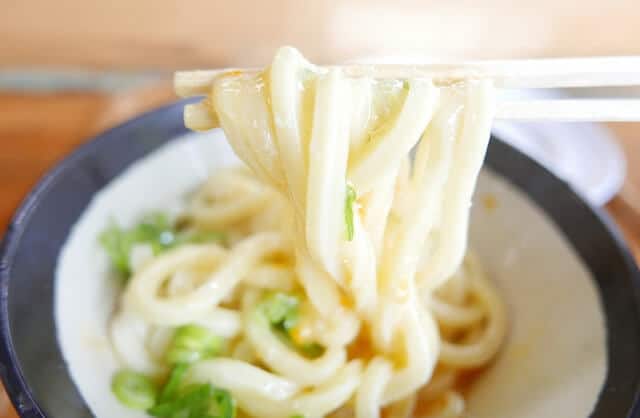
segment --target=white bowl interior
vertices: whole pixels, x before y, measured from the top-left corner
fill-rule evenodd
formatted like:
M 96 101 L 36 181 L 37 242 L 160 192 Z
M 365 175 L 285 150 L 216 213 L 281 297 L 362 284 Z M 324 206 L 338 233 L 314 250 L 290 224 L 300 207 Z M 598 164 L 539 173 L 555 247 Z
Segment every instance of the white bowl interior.
M 475 418 L 587 417 L 593 408 L 605 378 L 607 363 L 604 315 L 592 276 L 570 245 L 543 211 L 507 181 L 488 170 L 483 170 L 476 193 L 470 233 L 472 245 L 507 302 L 509 309 L 509 336 L 498 358 L 476 381 L 468 394 L 468 415 Z M 131 224 L 143 213 L 153 210 L 178 210 L 184 194 L 198 186 L 212 170 L 238 161 L 219 130 L 205 134 L 190 134 L 169 143 L 133 165 L 97 195 L 74 227 L 60 255 L 56 276 L 55 313 L 59 342 L 71 375 L 84 399 L 97 417 L 143 418 L 147 415 L 122 407 L 111 393 L 110 378 L 120 366 L 108 341 L 107 324 L 116 302 L 117 288 L 107 273 L 108 261 L 96 238 L 112 218 L 122 224 Z

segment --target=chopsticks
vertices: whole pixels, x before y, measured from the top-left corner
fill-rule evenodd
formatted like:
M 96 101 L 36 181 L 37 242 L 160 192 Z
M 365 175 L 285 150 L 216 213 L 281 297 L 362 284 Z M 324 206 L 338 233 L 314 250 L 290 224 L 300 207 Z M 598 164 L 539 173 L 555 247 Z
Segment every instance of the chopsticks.
M 448 85 L 467 79 L 491 78 L 497 87 L 504 89 L 584 88 L 622 86 L 640 86 L 640 57 L 601 57 L 597 58 L 561 58 L 543 59 L 476 61 L 445 64 L 437 63 L 422 65 L 348 65 L 339 67 L 350 77 L 368 76 L 378 78 L 396 78 L 429 77 L 438 85 Z M 576 99 L 574 100 L 544 100 L 500 101 L 495 118 L 517 120 L 597 121 L 640 121 L 640 99 Z M 201 71 L 177 72 L 174 78 L 175 91 L 179 96 L 186 97 L 208 94 L 214 79 L 219 76 L 231 72 L 240 72 L 248 74 L 254 74 L 261 70 L 251 68 Z

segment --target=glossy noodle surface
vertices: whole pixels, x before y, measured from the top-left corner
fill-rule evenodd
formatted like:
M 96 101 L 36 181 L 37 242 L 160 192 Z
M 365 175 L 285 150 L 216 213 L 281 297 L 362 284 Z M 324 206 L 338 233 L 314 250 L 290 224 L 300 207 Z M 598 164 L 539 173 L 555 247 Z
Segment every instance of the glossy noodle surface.
M 257 75 L 229 73 L 216 78 L 205 101 L 185 109 L 186 126 L 201 130 L 222 126 L 231 146 L 245 165 L 219 170 L 193 194 L 184 210 L 170 220 L 174 241 L 162 248 L 141 240 L 127 248 L 129 277 L 111 324 L 111 341 L 125 367 L 161 382 L 165 391 L 177 367 L 186 366 L 180 381 L 225 392 L 240 416 L 274 418 L 356 417 L 360 418 L 463 417 L 466 403 L 459 387 L 469 372 L 487 365 L 497 353 L 506 331 L 505 306 L 474 256 L 466 250 L 471 199 L 487 146 L 495 103 L 494 87 L 487 80 L 468 80 L 458 85 L 437 87 L 429 79 L 387 80 L 347 77 L 338 69 L 329 70 L 309 64 L 295 49 L 280 48 L 269 68 Z M 162 393 L 148 412 L 163 417 Z M 210 416 L 225 416 L 220 403 L 209 402 Z M 171 404 L 175 406 L 181 399 L 175 394 Z M 195 239 L 215 234 L 218 239 Z

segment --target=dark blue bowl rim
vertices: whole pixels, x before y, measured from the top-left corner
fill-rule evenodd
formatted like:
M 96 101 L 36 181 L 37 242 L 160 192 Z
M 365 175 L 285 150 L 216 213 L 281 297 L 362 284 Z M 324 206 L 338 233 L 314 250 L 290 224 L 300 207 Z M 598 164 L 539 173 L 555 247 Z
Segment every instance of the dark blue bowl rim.
M 603 209 L 593 206 L 580 197 L 567 183 L 557 177 L 531 158 L 497 138 L 493 138 L 485 164 L 493 171 L 504 177 L 537 204 L 562 232 L 598 282 L 598 268 L 591 260 L 587 241 L 581 239 L 589 236 L 589 230 L 595 228 L 604 229 L 621 262 L 632 291 L 635 304 L 633 311 L 629 313 L 636 324 L 640 324 L 640 271 L 621 233 Z M 120 134 L 125 135 L 128 131 L 142 126 L 167 124 L 166 114 L 181 114 L 180 110 L 187 101 L 180 101 L 148 112 L 100 134 L 80 146 L 48 171 L 28 194 L 15 212 L 0 246 L 0 375 L 12 402 L 21 417 L 47 418 L 27 383 L 17 357 L 10 328 L 8 308 L 10 269 L 16 248 L 30 214 L 38 204 L 41 197 L 62 172 L 93 153 L 108 142 L 112 136 Z M 632 385 L 628 390 L 633 393 L 628 404 L 621 407 L 626 411 L 623 415 L 609 415 L 609 408 L 615 405 L 612 395 L 619 389 L 608 390 L 611 378 L 609 370 L 591 418 L 629 418 L 640 417 L 640 360 L 630 366 L 635 369 Z M 587 225 L 575 226 L 568 222 L 574 214 L 560 213 L 567 208 L 563 204 L 568 205 L 591 222 Z M 536 181 L 543 181 L 546 187 L 537 187 L 531 183 L 531 173 L 535 173 Z M 181 127 L 177 134 L 188 132 L 179 119 L 170 122 Z M 606 315 L 610 303 L 605 296 L 603 300 Z M 607 316 L 607 327 L 610 333 L 610 321 Z M 598 283 L 598 289 L 602 292 L 602 284 Z M 640 335 L 639 327 L 635 339 Z M 609 363 L 613 353 L 609 352 Z M 563 203 L 557 205 L 558 198 Z

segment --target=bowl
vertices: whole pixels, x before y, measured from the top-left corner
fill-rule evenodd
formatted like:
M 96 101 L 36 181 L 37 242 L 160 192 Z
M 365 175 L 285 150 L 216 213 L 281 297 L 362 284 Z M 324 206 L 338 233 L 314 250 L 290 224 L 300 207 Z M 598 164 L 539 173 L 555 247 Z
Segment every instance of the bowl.
M 640 413 L 638 398 L 640 377 L 640 273 L 620 234 L 606 214 L 582 200 L 573 189 L 537 163 L 499 139 L 493 137 L 474 199 L 470 240 L 505 299 L 509 308 L 510 333 L 497 359 L 479 377 L 467 393 L 470 416 L 477 418 L 503 417 L 516 418 L 548 416 L 610 418 L 634 417 Z M 94 416 L 140 416 L 121 409 L 109 391 L 109 377 L 116 364 L 112 353 L 105 344 L 106 322 L 113 307 L 113 290 L 101 272 L 101 261 L 91 262 L 99 251 L 94 232 L 112 216 L 118 219 L 133 219 L 143 211 L 165 204 L 201 182 L 210 171 L 234 158 L 220 131 L 203 134 L 188 133 L 182 123 L 183 101 L 141 116 L 101 135 L 79 148 L 42 178 L 17 211 L 2 242 L 0 265 L 0 375 L 20 417 L 79 418 Z

